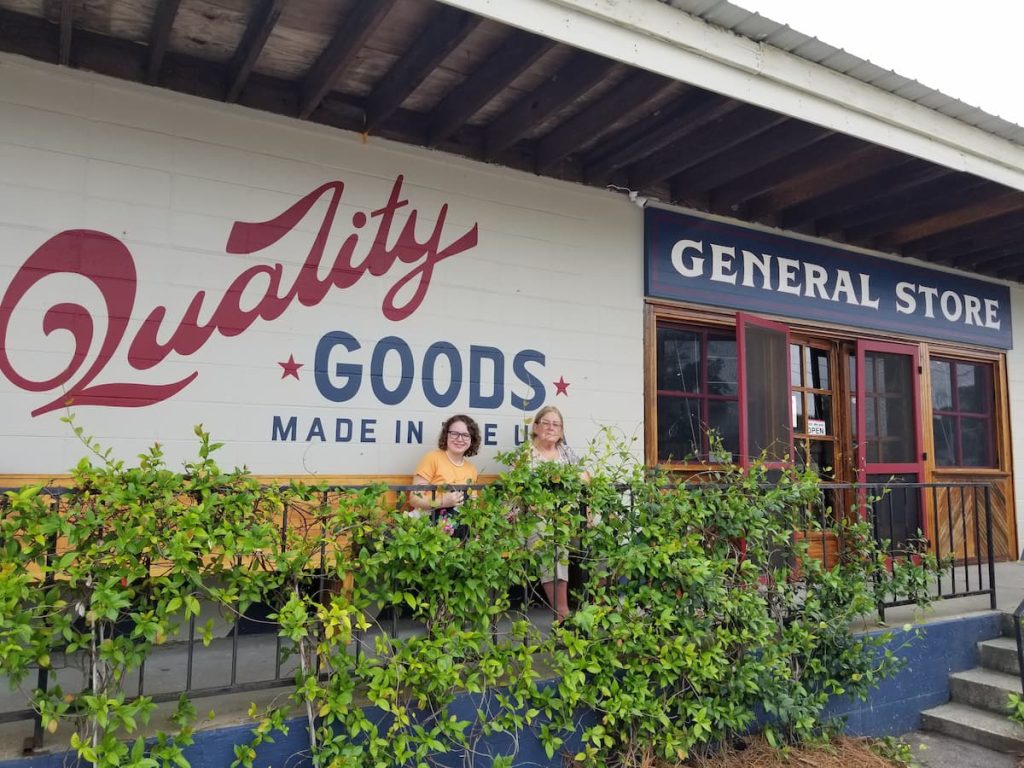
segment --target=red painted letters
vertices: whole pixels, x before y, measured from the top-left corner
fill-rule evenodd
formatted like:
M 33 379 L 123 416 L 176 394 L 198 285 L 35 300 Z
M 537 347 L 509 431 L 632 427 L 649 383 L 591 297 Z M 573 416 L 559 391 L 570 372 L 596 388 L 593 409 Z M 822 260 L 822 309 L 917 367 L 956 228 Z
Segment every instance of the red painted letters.
M 361 248 L 360 231 L 369 223 L 366 213 L 353 214 L 350 233 L 344 240 L 325 278 L 319 277 L 326 247 L 346 185 L 337 180 L 315 189 L 274 219 L 262 223 L 235 222 L 228 238 L 226 252 L 250 256 L 274 244 L 303 221 L 313 206 L 326 196 L 329 203 L 309 253 L 290 286 L 285 288 L 285 267 L 279 263 L 248 266 L 228 286 L 205 325 L 198 321 L 208 293 L 201 290 L 194 295 L 178 324 L 169 334 L 164 328 L 168 307 L 154 306 L 127 343 L 126 362 L 137 371 L 158 367 L 171 353 L 186 357 L 201 349 L 215 332 L 228 338 L 244 333 L 256 320 L 273 321 L 296 300 L 304 306 L 317 306 L 332 289 L 347 289 L 367 273 L 378 278 L 391 273 L 397 263 L 412 266 L 394 281 L 383 300 L 382 311 L 387 319 L 399 322 L 414 313 L 426 296 L 436 263 L 477 246 L 477 224 L 442 248 L 441 239 L 448 211 L 447 203 L 440 208 L 431 235 L 421 242 L 416 237 L 418 210 L 411 210 L 391 248 L 388 244 L 397 211 L 410 204 L 402 196 L 403 176 L 397 176 L 387 202 L 368 216 L 377 219 L 377 232 L 368 247 Z M 69 404 L 141 407 L 168 399 L 196 379 L 198 371 L 164 385 L 127 382 L 94 383 L 124 344 L 135 306 L 137 274 L 133 257 L 121 241 L 104 233 L 87 230 L 68 230 L 53 237 L 37 249 L 15 274 L 0 303 L 0 370 L 15 385 L 31 392 L 48 392 L 62 387 L 62 394 L 31 412 L 34 417 Z M 61 273 L 79 275 L 92 282 L 106 304 L 107 324 L 95 361 L 83 374 L 80 370 L 93 349 L 94 321 L 88 310 L 80 304 L 57 302 L 47 310 L 42 321 L 45 335 L 60 330 L 71 332 L 75 350 L 63 371 L 45 380 L 30 379 L 15 370 L 8 353 L 11 319 L 29 290 L 46 277 Z M 242 309 L 239 303 L 247 287 L 256 277 L 268 283 L 264 296 L 250 309 Z

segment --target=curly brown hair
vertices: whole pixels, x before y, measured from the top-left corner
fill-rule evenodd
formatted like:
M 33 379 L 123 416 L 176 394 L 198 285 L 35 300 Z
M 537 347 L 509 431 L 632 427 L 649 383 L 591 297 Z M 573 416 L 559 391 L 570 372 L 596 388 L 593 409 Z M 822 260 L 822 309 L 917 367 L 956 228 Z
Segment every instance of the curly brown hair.
M 465 457 L 470 457 L 474 456 L 478 453 L 481 442 L 481 432 L 477 423 L 469 416 L 462 414 L 456 414 L 444 421 L 441 428 L 438 440 L 438 448 L 444 451 L 447 447 L 447 434 L 452 424 L 457 421 L 461 421 L 465 423 L 470 435 L 470 446 L 465 452 Z

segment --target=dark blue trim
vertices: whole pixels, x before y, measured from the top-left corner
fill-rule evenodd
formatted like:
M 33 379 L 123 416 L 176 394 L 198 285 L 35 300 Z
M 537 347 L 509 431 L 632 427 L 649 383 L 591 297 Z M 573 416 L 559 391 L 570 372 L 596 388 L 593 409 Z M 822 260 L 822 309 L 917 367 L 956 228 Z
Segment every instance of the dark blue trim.
M 645 290 L 646 296 L 767 314 L 1006 349 L 1012 348 L 1011 296 L 1007 286 L 834 247 L 648 206 L 644 216 Z M 760 271 L 750 267 L 748 286 L 744 282 L 745 251 L 769 265 L 767 286 Z M 678 264 L 673 266 L 673 248 L 684 241 L 700 242 L 701 246 L 680 247 Z M 713 274 L 713 243 L 726 253 L 719 259 L 719 274 Z M 953 316 L 959 301 L 959 321 L 949 320 L 943 311 L 944 300 Z M 966 322 L 968 301 L 977 308 L 969 314 L 973 322 Z M 930 300 L 932 316 L 927 316 L 926 307 Z

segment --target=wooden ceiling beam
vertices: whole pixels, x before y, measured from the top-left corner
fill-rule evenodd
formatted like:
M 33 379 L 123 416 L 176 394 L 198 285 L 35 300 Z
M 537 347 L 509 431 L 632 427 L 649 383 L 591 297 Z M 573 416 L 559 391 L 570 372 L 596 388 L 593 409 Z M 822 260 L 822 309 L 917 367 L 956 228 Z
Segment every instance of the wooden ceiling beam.
M 467 13 L 452 6 L 442 6 L 430 19 L 411 45 L 399 58 L 370 94 L 366 103 L 366 131 L 373 131 L 396 110 L 454 49 L 458 47 L 475 28 L 483 21 L 482 17 Z
M 669 145 L 646 156 L 629 169 L 630 187 L 642 190 L 694 166 L 708 158 L 728 151 L 733 147 L 778 125 L 789 118 L 783 115 L 754 107 L 744 106 L 715 122 L 709 124 Z
M 1024 233 L 1019 229 L 996 228 L 986 233 L 945 244 L 940 241 L 932 248 L 914 248 L 912 252 L 906 248 L 899 250 L 903 255 L 923 259 L 934 264 L 941 264 L 962 269 L 970 265 L 975 258 L 987 251 L 1017 242 L 1024 243 Z
M 974 253 L 957 257 L 952 266 L 961 269 L 972 271 L 989 268 L 995 263 L 1001 261 L 1009 254 L 1016 254 L 1024 257 L 1024 241 L 1018 233 L 1016 238 L 1007 238 L 1002 244 L 981 247 Z M 1024 262 L 1020 265 L 1024 270 Z
M 968 268 L 974 265 L 984 253 L 1015 245 L 1024 249 L 1024 224 L 1016 225 L 1006 224 L 983 234 L 976 235 L 968 240 L 945 247 L 940 246 L 928 251 L 923 257 L 930 261 L 959 268 Z
M 668 88 L 674 87 L 673 83 L 658 75 L 644 71 L 636 71 L 607 94 L 551 131 L 536 144 L 536 173 L 543 173 L 586 142 L 595 140 L 607 133 L 616 122 L 633 117 Z
M 228 102 L 235 102 L 245 85 L 257 61 L 281 15 L 286 0 L 260 0 L 254 7 L 249 19 L 246 29 L 229 66 L 230 73 L 229 78 L 230 84 L 224 100 Z
M 147 44 L 114 38 L 84 29 L 77 29 L 75 35 L 75 65 L 96 73 L 135 83 L 146 82 Z M 204 60 L 191 55 L 168 51 L 161 86 L 175 91 L 221 102 L 228 85 L 228 68 L 226 64 Z M 54 39 L 55 25 L 45 19 L 0 8 L 0 49 L 56 64 L 57 50 Z M 238 104 L 270 113 L 294 117 L 299 107 L 299 95 L 294 82 L 253 72 L 247 85 L 239 95 Z M 332 93 L 325 98 L 311 121 L 343 130 L 362 131 L 365 104 L 363 99 Z M 400 108 L 379 131 L 379 136 L 412 145 L 426 145 L 428 119 L 423 115 Z M 483 154 L 483 135 L 479 128 L 466 125 L 440 146 L 443 151 L 479 160 Z M 506 152 L 502 162 L 509 167 L 528 172 L 532 170 L 533 158 L 527 147 L 521 152 Z M 560 168 L 561 177 L 575 181 L 582 181 L 582 168 L 564 162 Z
M 982 181 L 977 178 L 949 171 L 932 178 L 926 178 L 891 193 L 883 192 L 854 210 L 845 211 L 834 217 L 826 217 L 815 222 L 818 231 L 824 233 L 842 232 L 844 236 L 855 240 L 862 241 L 944 208 L 961 195 L 972 194 Z
M 739 103 L 702 90 L 693 89 L 686 92 L 674 103 L 665 107 L 658 118 L 649 121 L 643 120 L 612 137 L 601 146 L 592 150 L 584 160 L 585 177 L 595 183 L 605 180 L 612 173 L 665 146 L 678 139 L 682 133 L 695 130 L 739 108 Z
M 797 120 L 788 120 L 760 134 L 729 151 L 718 154 L 671 178 L 672 200 L 685 201 L 694 195 L 701 195 L 781 159 L 789 156 L 798 150 L 808 148 L 834 134 L 817 126 Z
M 788 179 L 784 177 L 776 186 L 746 201 L 742 209 L 748 218 L 755 220 L 775 219 L 785 209 L 805 203 L 819 196 L 828 194 L 846 185 L 860 181 L 904 162 L 904 158 L 890 151 L 868 145 L 861 145 L 848 153 L 835 156 L 830 160 L 824 160 L 819 168 L 812 169 Z
M 542 56 L 557 45 L 554 41 L 524 32 L 515 32 L 511 37 L 500 44 L 497 51 L 461 83 L 446 95 L 431 112 L 427 141 L 428 146 L 436 146 L 448 138 L 500 92 L 507 87 Z
M 769 191 L 782 189 L 783 185 L 797 181 L 805 176 L 821 174 L 827 169 L 842 164 L 850 153 L 863 152 L 868 145 L 854 138 L 839 134 L 833 134 L 799 152 L 782 157 L 761 167 L 746 169 L 744 173 L 733 180 L 715 187 L 709 194 L 711 210 L 734 212 L 745 202 Z
M 848 183 L 843 183 L 827 192 L 816 195 L 802 203 L 784 208 L 778 219 L 780 225 L 784 228 L 795 228 L 835 214 L 855 206 L 859 201 L 872 199 L 875 195 L 887 193 L 895 188 L 903 188 L 913 184 L 922 178 L 930 178 L 935 167 L 923 161 L 903 158 L 898 164 Z
M 986 273 L 998 278 L 1020 281 L 1024 278 L 1024 262 L 1022 258 L 1024 250 L 1017 248 L 1003 251 L 993 255 L 998 257 L 988 264 Z
M 62 0 L 60 7 L 59 36 L 59 47 L 58 62 L 63 66 L 69 66 L 73 34 L 74 0 Z
M 616 64 L 611 60 L 586 52 L 578 52 L 542 85 L 532 92 L 526 94 L 508 109 L 492 120 L 485 130 L 485 157 L 491 160 L 518 141 L 534 127 L 582 96 L 602 81 Z
M 1010 229 L 1014 230 L 1024 225 L 1024 216 L 1017 212 L 1010 212 L 989 220 L 962 226 L 953 231 L 930 236 L 906 243 L 901 247 L 901 252 L 908 256 L 915 256 L 926 257 L 940 249 L 961 248 L 971 248 L 977 239 L 985 237 L 994 230 Z
M 146 82 L 151 85 L 156 84 L 159 79 L 169 41 L 170 34 L 180 5 L 180 0 L 159 0 L 150 32 L 149 49 L 149 55 Z
M 352 62 L 365 43 L 384 19 L 394 4 L 394 0 L 357 0 L 343 19 L 331 40 L 307 74 L 300 90 L 298 115 L 302 119 L 307 119 L 334 88 L 336 82 Z
M 893 231 L 878 240 L 880 247 L 895 247 L 928 236 L 952 230 L 965 225 L 988 220 L 1005 213 L 1019 211 L 1024 212 L 1024 192 L 1001 188 L 998 194 L 988 199 L 979 201 L 908 224 Z
M 933 200 L 931 204 L 926 203 L 910 205 L 901 210 L 896 210 L 891 214 L 858 227 L 850 236 L 863 240 L 869 238 L 885 241 L 893 231 L 918 221 L 945 213 L 952 213 L 974 203 L 982 203 L 1000 196 L 1000 188 L 996 185 L 974 177 L 970 179 L 957 179 L 955 184 L 951 183 L 944 196 Z

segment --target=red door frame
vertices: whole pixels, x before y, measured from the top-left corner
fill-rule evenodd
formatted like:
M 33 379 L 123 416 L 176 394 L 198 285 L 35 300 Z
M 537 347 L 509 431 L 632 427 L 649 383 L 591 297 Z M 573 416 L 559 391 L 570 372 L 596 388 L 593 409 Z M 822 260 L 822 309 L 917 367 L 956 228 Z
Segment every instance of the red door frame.
M 856 342 L 856 388 L 857 406 L 856 410 L 858 445 L 856 475 L 859 483 L 866 483 L 869 475 L 886 474 L 915 474 L 919 483 L 924 481 L 924 461 L 920 398 L 921 392 L 920 381 L 921 375 L 919 348 L 915 345 L 883 342 L 861 339 Z M 865 352 L 878 352 L 909 356 L 911 360 L 911 391 L 914 431 L 913 462 L 882 462 L 868 463 L 866 455 L 866 441 L 865 356 Z M 926 536 L 931 536 L 923 504 L 925 494 L 920 493 L 918 506 L 921 518 L 918 522 Z M 867 508 L 865 504 L 861 506 L 863 516 L 867 514 Z
M 768 320 L 743 312 L 738 312 L 736 316 L 738 394 L 739 402 L 739 424 L 740 466 L 744 469 L 749 469 L 752 459 L 748 451 L 748 440 L 749 434 L 746 375 L 746 326 L 750 325 L 764 328 L 782 333 L 785 337 L 786 359 L 783 364 L 783 369 L 788 371 L 790 339 L 790 330 L 788 325 Z M 787 450 L 792 456 L 793 446 L 792 412 L 791 381 L 787 374 L 785 388 L 788 414 L 787 423 L 788 430 L 787 441 Z M 773 468 L 784 468 L 791 466 L 792 460 L 788 462 L 782 461 L 766 462 L 766 466 Z

